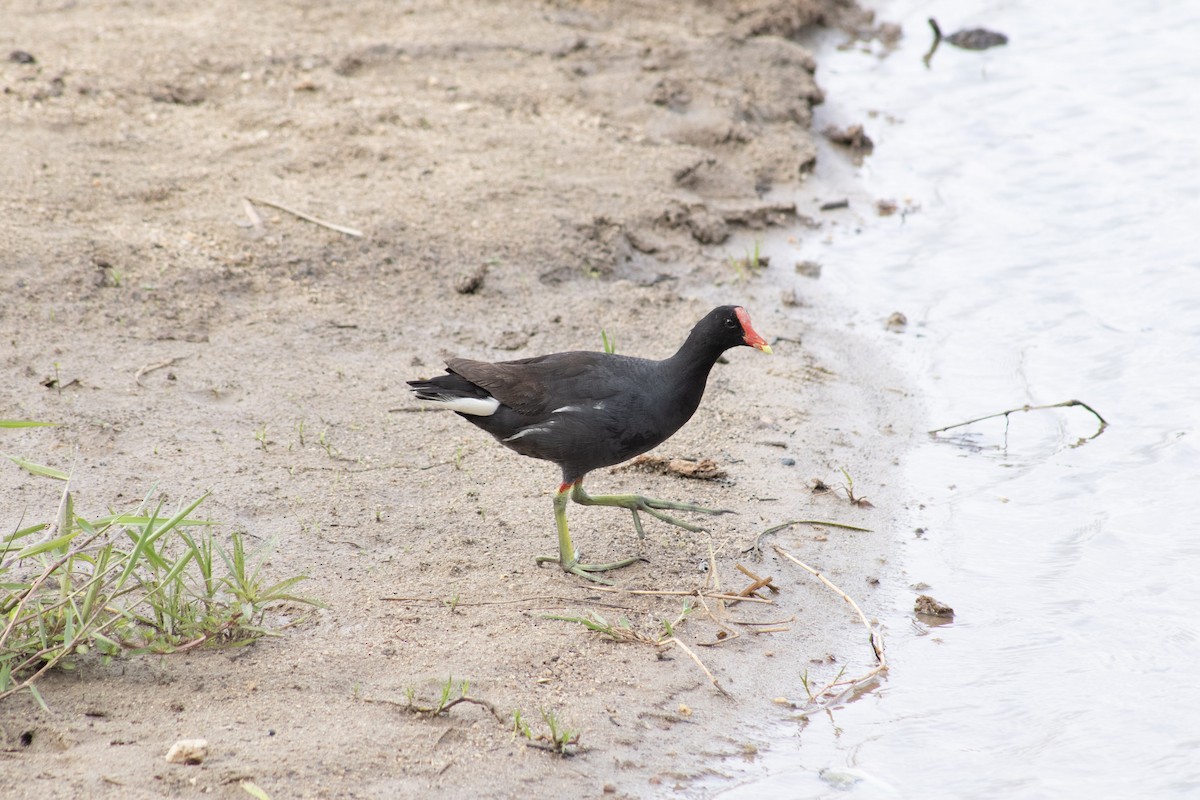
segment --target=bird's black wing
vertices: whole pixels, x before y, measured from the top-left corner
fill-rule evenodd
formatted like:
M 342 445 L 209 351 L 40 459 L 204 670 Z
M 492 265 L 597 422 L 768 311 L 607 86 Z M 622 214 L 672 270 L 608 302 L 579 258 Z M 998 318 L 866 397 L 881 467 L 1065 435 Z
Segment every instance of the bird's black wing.
M 641 361 L 598 352 L 576 351 L 495 363 L 456 358 L 447 361 L 448 370 L 483 388 L 504 405 L 524 415 L 540 416 L 553 412 L 556 408 L 577 403 L 602 401 L 621 391 L 619 383 L 614 380 L 613 368 L 622 360 Z

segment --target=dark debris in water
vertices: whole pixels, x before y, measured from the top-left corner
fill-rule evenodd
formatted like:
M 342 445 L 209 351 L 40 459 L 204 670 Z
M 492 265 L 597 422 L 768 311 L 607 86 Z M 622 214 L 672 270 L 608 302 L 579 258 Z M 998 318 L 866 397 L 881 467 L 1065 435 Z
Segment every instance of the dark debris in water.
M 916 599 L 914 610 L 916 614 L 924 616 L 946 618 L 954 618 L 954 610 L 949 606 L 926 594 L 922 594 Z
M 961 49 L 976 51 L 984 50 L 1008 44 L 1008 37 L 1002 33 L 982 28 L 962 29 L 944 37 L 940 27 L 934 18 L 929 18 L 928 22 L 933 32 L 934 38 L 929 50 L 923 58 L 924 64 L 928 67 L 935 52 L 942 41 Z

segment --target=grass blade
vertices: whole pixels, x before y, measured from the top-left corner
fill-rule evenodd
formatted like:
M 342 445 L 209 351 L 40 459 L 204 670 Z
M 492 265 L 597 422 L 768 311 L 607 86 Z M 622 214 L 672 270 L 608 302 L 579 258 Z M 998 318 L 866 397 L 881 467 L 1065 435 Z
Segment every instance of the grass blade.
M 37 464 L 21 457 L 10 455 L 6 453 L 0 453 L 0 455 L 8 459 L 31 474 L 66 481 L 70 476 L 66 473 L 57 469 L 43 465 Z
M 143 526 L 149 523 L 153 518 L 147 516 L 134 514 L 118 514 L 94 519 L 93 524 L 98 527 L 114 525 L 131 526 Z M 210 520 L 189 519 L 185 518 L 176 523 L 180 526 L 214 526 L 220 523 Z
M 78 535 L 78 531 L 73 531 L 48 541 L 32 545 L 18 552 L 15 558 L 23 559 L 65 546 Z

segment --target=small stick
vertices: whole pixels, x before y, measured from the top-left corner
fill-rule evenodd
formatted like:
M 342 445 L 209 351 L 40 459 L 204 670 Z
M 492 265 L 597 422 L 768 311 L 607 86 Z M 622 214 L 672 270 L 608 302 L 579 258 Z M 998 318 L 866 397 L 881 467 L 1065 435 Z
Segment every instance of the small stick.
M 484 699 L 461 696 L 448 702 L 439 709 L 418 706 L 412 703 L 401 703 L 397 701 L 384 698 L 362 698 L 363 702 L 374 704 L 391 705 L 414 713 L 431 715 L 448 711 L 452 707 L 461 703 L 471 703 L 482 707 L 489 711 L 497 721 L 503 723 L 505 721 L 492 703 Z
M 165 360 L 145 365 L 138 369 L 135 375 L 135 382 L 140 386 L 144 388 L 149 388 L 142 383 L 141 378 L 145 375 L 153 371 L 174 365 L 187 356 L 169 358 Z
M 874 669 L 860 676 L 851 679 L 841 680 L 841 673 L 832 681 L 818 691 L 815 696 L 810 693 L 810 707 L 828 706 L 839 702 L 848 695 L 863 687 L 883 673 L 887 671 L 887 667 L 883 665 L 877 665 Z M 816 699 L 840 686 L 847 686 L 844 691 L 823 703 Z
M 592 586 L 582 587 L 580 589 L 591 591 L 601 591 L 615 593 L 625 593 L 633 595 L 656 596 L 685 596 L 706 597 L 710 599 L 725 600 L 743 602 L 755 602 L 769 604 L 774 604 L 773 600 L 766 598 L 745 597 L 722 593 L 705 592 L 701 590 L 688 590 L 684 591 L 672 590 L 628 590 L 617 587 Z
M 788 626 L 777 626 L 773 627 L 768 627 L 752 630 L 751 632 L 755 634 L 761 634 L 779 632 L 786 632 L 792 629 Z
M 708 546 L 709 566 L 708 573 L 706 577 L 706 584 L 714 591 L 719 592 L 721 589 L 720 580 L 715 557 L 715 549 L 713 546 L 712 537 L 709 535 Z
M 795 621 L 796 617 L 794 615 L 786 619 L 775 621 L 761 621 L 739 620 L 730 619 L 729 623 L 746 626 L 769 626 L 784 625 Z
M 681 648 L 702 670 L 716 689 L 724 696 L 732 699 L 732 695 L 725 689 L 720 684 L 710 671 L 693 651 L 677 638 L 673 636 L 663 642 L 666 643 L 673 643 Z
M 763 579 L 739 563 L 735 565 L 737 569 L 747 576 L 756 581 L 764 581 L 762 585 L 769 589 L 773 593 L 777 593 L 781 590 L 772 584 L 772 578 Z
M 868 632 L 869 640 L 879 665 L 886 669 L 886 660 L 884 654 L 882 638 L 854 600 L 817 570 L 794 557 L 789 553 L 776 545 L 774 549 L 777 553 L 795 563 L 816 577 L 851 606 Z
M 757 596 L 755 593 L 760 589 L 768 586 L 773 579 L 772 577 L 767 577 L 756 580 L 741 591 L 738 596 L 744 598 L 752 595 Z
M 699 595 L 698 600 L 711 620 L 727 635 L 723 638 L 719 638 L 713 642 L 699 642 L 699 646 L 714 647 L 740 637 L 741 633 L 729 628 L 717 618 L 709 607 L 705 599 L 704 595 Z
M 755 539 L 754 544 L 742 549 L 742 553 L 754 552 L 761 555 L 761 540 L 766 536 L 796 525 L 802 524 L 827 526 L 863 532 L 873 532 L 872 529 L 833 521 L 809 519 L 794 520 L 776 525 L 761 532 Z
M 516 604 L 530 602 L 555 601 L 566 603 L 574 603 L 581 602 L 576 598 L 570 598 L 554 596 L 532 596 L 512 600 L 461 602 L 455 603 L 455 607 L 473 607 Z M 409 603 L 430 603 L 443 605 L 447 602 L 444 598 L 384 596 L 378 599 L 382 601 Z M 632 607 L 608 603 L 600 603 L 596 601 L 586 601 L 602 607 L 633 611 Z
M 1081 442 L 1096 438 L 1110 425 L 1100 414 L 1087 404 L 1075 399 L 1058 403 L 1036 406 L 1027 404 L 1021 407 L 1011 409 L 939 428 L 928 432 L 930 436 L 958 427 L 966 426 L 982 421 L 999 417 L 1007 417 L 1013 413 L 1080 406 L 1096 417 L 1100 424 L 1099 428 L 1096 433 L 1091 436 L 1081 440 Z
M 250 202 L 272 207 L 290 214 L 308 222 L 348 235 L 361 238 L 364 234 L 357 229 L 329 222 L 276 202 L 257 198 L 248 197 L 244 198 Z

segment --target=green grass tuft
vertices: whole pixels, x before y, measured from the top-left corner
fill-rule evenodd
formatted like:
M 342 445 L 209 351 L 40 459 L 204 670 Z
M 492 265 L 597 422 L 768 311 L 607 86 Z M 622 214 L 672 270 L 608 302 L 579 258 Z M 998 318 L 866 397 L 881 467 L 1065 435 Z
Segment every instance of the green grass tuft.
M 601 336 L 603 352 L 607 354 L 615 354 L 616 350 L 615 341 L 615 337 L 609 337 L 605 330 L 601 329 Z
M 191 516 L 208 495 L 203 495 L 168 517 L 161 502 L 147 513 L 147 503 L 130 512 L 89 519 L 76 514 L 68 476 L 62 476 L 66 482 L 54 520 L 31 525 L 0 538 L 0 701 L 26 688 L 43 704 L 35 683 L 51 670 L 71 670 L 86 656 L 107 662 L 124 655 L 177 653 L 203 646 L 240 646 L 273 633 L 266 625 L 267 610 L 282 603 L 322 606 L 318 601 L 293 593 L 303 575 L 271 583 L 263 579 L 263 561 L 246 558 L 244 535 L 234 532 L 224 541 L 210 531 L 211 522 Z M 28 470 L 27 461 L 11 459 L 34 474 L 57 476 L 45 471 Z

